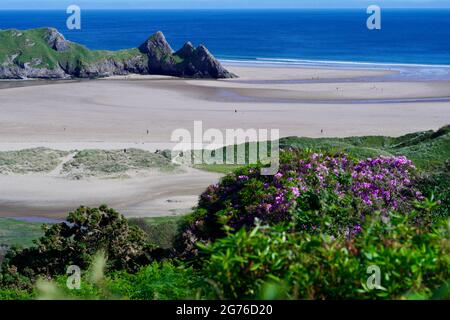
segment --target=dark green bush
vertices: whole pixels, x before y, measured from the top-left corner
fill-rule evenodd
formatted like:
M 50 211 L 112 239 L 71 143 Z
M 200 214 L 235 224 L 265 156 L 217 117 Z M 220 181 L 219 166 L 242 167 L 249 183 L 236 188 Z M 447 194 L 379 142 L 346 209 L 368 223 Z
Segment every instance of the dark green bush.
M 3 263 L 1 280 L 3 285 L 26 284 L 22 279 L 36 279 L 38 275 L 50 277 L 65 274 L 68 266 L 77 264 L 82 270 L 88 268 L 94 255 L 101 250 L 107 255 L 108 261 L 107 269 L 111 271 L 118 270 L 126 270 L 132 272 L 138 271 L 141 266 L 150 262 L 152 248 L 147 241 L 144 232 L 136 227 L 128 225 L 128 220 L 114 210 L 103 206 L 99 208 L 88 208 L 82 207 L 75 211 L 70 213 L 66 222 L 49 226 L 46 226 L 45 235 L 34 242 L 35 246 L 21 250 L 17 249 L 10 250 L 7 254 Z

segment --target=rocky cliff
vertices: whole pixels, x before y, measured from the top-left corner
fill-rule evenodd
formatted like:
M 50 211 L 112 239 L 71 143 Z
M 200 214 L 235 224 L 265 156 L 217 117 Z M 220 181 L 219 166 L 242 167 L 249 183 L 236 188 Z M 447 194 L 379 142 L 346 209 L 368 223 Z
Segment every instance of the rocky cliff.
M 114 75 L 141 74 L 167 75 L 179 77 L 202 78 L 231 78 L 236 76 L 227 71 L 213 55 L 202 44 L 196 48 L 188 41 L 181 49 L 175 52 L 166 40 L 162 32 L 157 32 L 137 48 L 118 51 L 98 51 L 90 50 L 83 46 L 66 40 L 63 35 L 53 28 L 44 28 L 24 31 L 14 30 L 8 30 L 0 31 L 0 79 L 19 79 L 30 78 L 53 79 L 78 78 L 93 78 L 110 76 Z

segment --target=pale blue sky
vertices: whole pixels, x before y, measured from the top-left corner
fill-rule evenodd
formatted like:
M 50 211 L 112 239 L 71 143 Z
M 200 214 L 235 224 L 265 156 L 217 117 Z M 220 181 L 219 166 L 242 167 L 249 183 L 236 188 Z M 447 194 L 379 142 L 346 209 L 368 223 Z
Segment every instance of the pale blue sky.
M 407 8 L 415 7 L 424 8 L 450 8 L 450 0 L 0 0 L 0 9 L 63 9 L 71 4 L 75 4 L 85 9 L 119 9 L 123 8 L 134 9 L 165 9 L 184 8 L 188 9 L 207 8 L 295 8 L 363 8 L 372 4 L 376 4 L 382 7 Z

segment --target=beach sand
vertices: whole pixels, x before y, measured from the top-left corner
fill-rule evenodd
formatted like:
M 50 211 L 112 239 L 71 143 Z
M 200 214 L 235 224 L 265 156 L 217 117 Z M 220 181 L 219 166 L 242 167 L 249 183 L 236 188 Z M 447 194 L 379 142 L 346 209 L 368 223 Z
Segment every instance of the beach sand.
M 450 81 L 389 81 L 393 71 L 373 70 L 342 70 L 303 68 L 248 67 L 228 66 L 231 71 L 241 76 L 238 80 L 193 80 L 139 76 L 117 77 L 108 79 L 16 87 L 0 90 L 0 150 L 15 150 L 36 147 L 45 147 L 62 150 L 138 148 L 153 151 L 172 147 L 171 137 L 173 130 L 184 128 L 192 132 L 194 121 L 203 121 L 203 129 L 216 128 L 220 130 L 233 129 L 280 129 L 280 136 L 335 137 L 370 135 L 385 135 L 396 136 L 417 131 L 436 129 L 450 123 Z M 60 216 L 79 205 L 97 205 L 105 202 L 129 216 L 144 216 L 167 215 L 177 212 L 185 212 L 196 203 L 198 195 L 210 184 L 218 180 L 219 175 L 192 170 L 184 174 L 167 174 L 122 180 L 69 181 L 60 178 L 36 175 L 18 176 L 0 176 L 0 216 L 17 216 L 36 215 L 50 217 Z
M 243 79 L 219 81 L 166 79 L 147 79 L 143 77 L 131 77 L 127 80 L 120 79 L 100 80 L 14 88 L 0 90 L 1 111 L 0 124 L 0 151 L 37 146 L 45 146 L 57 149 L 118 148 L 133 146 L 149 150 L 170 147 L 171 134 L 175 129 L 182 128 L 193 130 L 193 121 L 202 120 L 204 128 L 216 128 L 222 130 L 230 128 L 280 129 L 281 136 L 336 137 L 360 135 L 389 135 L 396 136 L 415 131 L 435 129 L 450 122 L 450 100 L 450 82 L 372 82 L 368 81 L 352 82 L 329 82 L 333 78 L 353 78 L 360 75 L 363 71 L 357 71 L 285 68 L 277 73 L 270 68 L 253 68 L 254 77 L 260 79 L 265 75 L 266 80 L 283 77 L 289 80 L 321 74 L 319 83 L 276 83 L 252 84 L 246 83 L 252 73 L 249 68 L 231 67 L 232 72 L 245 74 Z M 365 77 L 380 75 L 380 71 L 364 71 Z
M 44 174 L 8 175 L 0 175 L 0 216 L 9 217 L 28 217 L 65 218 L 69 212 L 81 206 L 87 206 L 94 207 L 106 204 L 127 216 L 138 217 L 153 216 L 165 216 L 183 214 L 191 211 L 192 207 L 197 203 L 199 195 L 211 184 L 216 183 L 220 178 L 219 174 L 210 173 L 186 167 L 183 173 L 154 172 L 135 176 L 127 179 L 103 179 L 91 178 L 83 180 L 71 180 Z

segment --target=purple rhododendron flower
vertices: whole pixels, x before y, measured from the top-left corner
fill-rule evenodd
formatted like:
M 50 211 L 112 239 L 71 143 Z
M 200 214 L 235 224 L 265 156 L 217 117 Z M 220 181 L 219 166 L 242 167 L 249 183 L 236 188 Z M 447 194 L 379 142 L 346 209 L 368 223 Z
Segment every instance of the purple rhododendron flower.
M 345 154 L 326 155 L 315 153 L 301 158 L 290 157 L 287 161 L 281 162 L 279 172 L 273 176 L 261 176 L 258 170 L 243 170 L 235 175 L 231 175 L 219 184 L 209 187 L 201 197 L 199 206 L 212 214 L 219 212 L 230 212 L 230 216 L 236 221 L 235 225 L 242 223 L 251 223 L 252 219 L 258 218 L 263 221 L 285 221 L 291 219 L 293 210 L 301 206 L 307 197 L 301 196 L 314 194 L 320 199 L 324 199 L 322 195 L 332 195 L 333 201 L 339 201 L 345 198 L 350 200 L 363 219 L 365 214 L 376 211 L 387 212 L 391 210 L 397 210 L 401 212 L 409 212 L 412 200 L 423 200 L 423 195 L 413 186 L 415 168 L 411 161 L 404 157 L 388 157 L 382 156 L 359 161 L 350 160 Z M 352 236 L 361 232 L 361 226 L 357 224 L 348 227 L 348 235 Z M 249 180 L 256 183 L 249 184 L 240 182 Z

